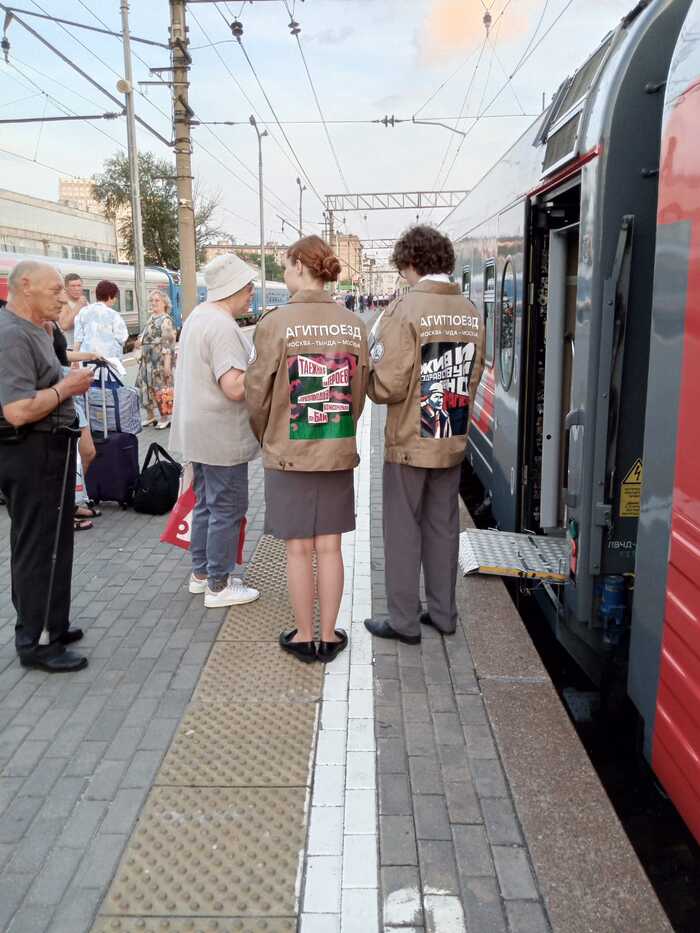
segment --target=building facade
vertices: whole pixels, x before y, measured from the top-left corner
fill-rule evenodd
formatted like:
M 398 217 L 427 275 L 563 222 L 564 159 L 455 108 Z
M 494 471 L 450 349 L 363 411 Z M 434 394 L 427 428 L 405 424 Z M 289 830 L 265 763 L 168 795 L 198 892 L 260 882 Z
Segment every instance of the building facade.
M 98 214 L 81 210 L 51 201 L 0 189 L 0 251 L 38 255 L 58 258 L 115 263 L 118 259 L 114 224 Z
M 105 217 L 102 206 L 96 200 L 94 196 L 94 182 L 88 178 L 63 179 L 59 179 L 59 202 L 64 205 L 80 211 L 99 214 L 100 216 Z M 122 222 L 131 216 L 130 206 L 125 206 L 118 209 L 116 216 L 113 220 L 106 219 L 114 225 L 117 244 L 117 259 L 121 262 L 129 262 L 126 242 L 119 232 Z
M 220 255 L 229 254 L 235 254 L 246 260 L 257 260 L 260 254 L 260 244 L 241 244 L 230 242 L 222 242 L 205 247 L 205 264 Z M 265 245 L 265 256 L 274 259 L 279 265 L 283 265 L 288 245 L 270 242 Z
M 346 234 L 334 233 L 332 246 L 341 263 L 341 270 L 339 281 L 343 283 L 351 283 L 359 286 L 362 278 L 362 266 L 363 250 L 359 237 L 354 234 Z

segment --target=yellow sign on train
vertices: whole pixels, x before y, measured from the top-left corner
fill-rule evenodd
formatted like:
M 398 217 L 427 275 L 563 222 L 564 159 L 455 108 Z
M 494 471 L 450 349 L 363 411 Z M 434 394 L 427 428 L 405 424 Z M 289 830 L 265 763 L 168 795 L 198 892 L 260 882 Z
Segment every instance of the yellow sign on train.
M 643 474 L 643 465 L 641 459 L 637 459 L 626 475 L 621 484 L 619 513 L 621 518 L 639 518 L 640 514 L 641 493 Z

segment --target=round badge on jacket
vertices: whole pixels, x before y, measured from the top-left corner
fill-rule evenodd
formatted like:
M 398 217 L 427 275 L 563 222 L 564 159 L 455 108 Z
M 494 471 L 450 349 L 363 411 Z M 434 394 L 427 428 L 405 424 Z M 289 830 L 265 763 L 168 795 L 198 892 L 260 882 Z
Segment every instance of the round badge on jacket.
M 377 341 L 373 346 L 371 350 L 371 356 L 373 361 L 377 363 L 383 358 L 384 352 L 384 347 L 382 342 Z

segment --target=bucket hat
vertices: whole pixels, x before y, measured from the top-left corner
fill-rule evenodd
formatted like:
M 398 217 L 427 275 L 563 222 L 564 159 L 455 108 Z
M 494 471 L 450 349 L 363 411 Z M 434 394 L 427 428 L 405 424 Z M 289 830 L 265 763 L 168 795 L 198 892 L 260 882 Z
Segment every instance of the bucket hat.
M 207 300 L 215 301 L 227 298 L 239 291 L 257 278 L 258 272 L 235 254 L 226 254 L 215 257 L 204 269 L 204 276 L 207 289 Z

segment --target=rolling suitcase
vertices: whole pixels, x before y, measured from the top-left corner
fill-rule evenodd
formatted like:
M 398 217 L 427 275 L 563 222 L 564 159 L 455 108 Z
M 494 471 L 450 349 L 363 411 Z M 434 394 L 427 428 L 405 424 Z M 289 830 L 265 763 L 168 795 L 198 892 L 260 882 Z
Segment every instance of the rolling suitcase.
M 123 432 L 107 432 L 106 393 L 103 372 L 102 377 L 103 434 L 94 436 L 96 456 L 86 476 L 86 486 L 89 497 L 97 503 L 101 501 L 115 501 L 123 508 L 127 508 L 132 502 L 134 491 L 138 481 L 139 469 L 138 440 L 134 434 Z

